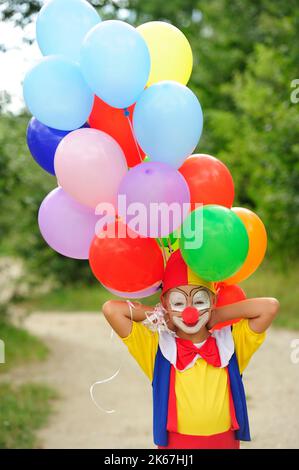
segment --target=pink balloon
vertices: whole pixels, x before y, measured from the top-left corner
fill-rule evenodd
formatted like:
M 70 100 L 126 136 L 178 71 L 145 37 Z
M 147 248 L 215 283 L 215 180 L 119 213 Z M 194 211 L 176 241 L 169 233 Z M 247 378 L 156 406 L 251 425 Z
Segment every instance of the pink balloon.
M 72 132 L 63 139 L 56 150 L 54 162 L 55 172 L 59 182 L 64 191 L 80 203 L 86 205 L 95 209 L 98 204 L 103 202 L 112 204 L 116 207 L 117 191 L 120 183 L 127 171 L 127 165 L 125 156 L 119 144 L 109 135 L 99 130 L 87 128 L 83 128 Z
M 62 188 L 56 188 L 46 196 L 39 209 L 38 220 L 40 230 L 43 237 L 49 246 L 59 253 L 70 258 L 81 259 L 88 259 L 90 246 L 95 234 L 95 228 L 97 220 L 93 210 L 76 202 L 64 192 Z

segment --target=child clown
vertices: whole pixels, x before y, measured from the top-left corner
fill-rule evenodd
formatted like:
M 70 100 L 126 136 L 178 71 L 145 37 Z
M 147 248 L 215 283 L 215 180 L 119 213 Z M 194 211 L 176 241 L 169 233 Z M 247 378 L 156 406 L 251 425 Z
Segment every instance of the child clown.
M 214 284 L 201 279 L 188 268 L 179 250 L 171 255 L 166 266 L 162 288 L 161 303 L 154 308 L 135 303 L 131 304 L 125 301 L 107 301 L 103 307 L 103 312 L 110 325 L 121 338 L 134 358 L 152 383 L 153 393 L 153 431 L 155 444 L 162 449 L 237 449 L 240 445 L 240 440 L 250 441 L 250 436 L 245 395 L 242 380 L 242 374 L 254 352 L 258 349 L 265 339 L 265 332 L 272 322 L 279 308 L 279 302 L 273 298 L 256 298 L 244 300 L 224 307 L 215 308 L 216 292 Z M 234 325 L 210 332 L 217 323 L 238 319 L 242 319 Z

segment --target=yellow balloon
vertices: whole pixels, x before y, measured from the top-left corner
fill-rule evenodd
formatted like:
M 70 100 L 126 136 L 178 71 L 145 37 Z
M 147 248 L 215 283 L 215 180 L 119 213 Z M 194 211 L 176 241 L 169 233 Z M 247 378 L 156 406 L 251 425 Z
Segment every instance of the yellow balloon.
M 163 80 L 173 80 L 185 85 L 189 80 L 192 71 L 193 61 L 192 49 L 185 35 L 177 28 L 169 23 L 158 21 L 149 22 L 137 27 L 138 32 L 142 35 L 149 49 L 151 60 L 151 69 L 147 86 L 149 86 Z

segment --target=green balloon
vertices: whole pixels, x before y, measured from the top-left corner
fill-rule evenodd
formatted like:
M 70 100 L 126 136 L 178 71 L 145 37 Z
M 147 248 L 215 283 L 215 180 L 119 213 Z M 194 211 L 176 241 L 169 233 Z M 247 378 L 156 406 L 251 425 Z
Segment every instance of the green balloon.
M 208 281 L 221 281 L 235 274 L 242 266 L 246 258 L 249 247 L 249 241 L 247 231 L 241 219 L 232 211 L 225 207 L 217 205 L 207 205 L 190 213 L 183 223 L 180 244 L 181 253 L 185 261 L 190 268 L 201 277 Z
M 169 234 L 168 237 L 164 237 L 161 239 L 164 247 L 168 248 L 170 243 L 171 246 L 175 244 L 180 236 L 179 231 L 180 230 L 175 230 L 175 231 Z M 157 239 L 159 245 L 161 246 L 161 244 L 160 239 Z

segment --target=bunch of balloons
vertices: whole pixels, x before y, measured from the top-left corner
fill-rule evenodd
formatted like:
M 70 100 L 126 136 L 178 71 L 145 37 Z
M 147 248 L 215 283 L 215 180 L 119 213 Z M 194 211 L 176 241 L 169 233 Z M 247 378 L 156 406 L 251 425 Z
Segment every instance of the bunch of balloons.
M 262 261 L 266 248 L 266 231 L 260 218 L 248 209 L 233 208 L 234 186 L 231 174 L 223 163 L 210 155 L 198 154 L 192 155 L 200 139 L 203 126 L 203 114 L 199 100 L 187 85 L 193 66 L 192 50 L 187 39 L 181 31 L 169 23 L 157 21 L 146 23 L 136 28 L 122 21 L 102 21 L 95 9 L 85 0 L 50 0 L 39 12 L 36 25 L 36 39 L 43 57 L 27 74 L 24 81 L 24 99 L 33 116 L 28 126 L 27 140 L 32 156 L 42 168 L 57 178 L 58 185 L 42 202 L 38 217 L 41 234 L 49 245 L 61 255 L 78 259 L 88 259 L 94 275 L 107 289 L 123 297 L 136 298 L 149 296 L 160 288 L 167 253 L 179 248 L 186 262 L 195 272 L 206 280 L 219 281 L 222 302 L 240 298 L 237 283 L 251 275 Z M 152 203 L 173 205 L 181 209 L 179 218 L 170 214 L 154 221 L 150 217 Z M 142 206 L 147 223 L 137 226 L 132 212 L 129 217 L 119 198 L 125 198 L 130 207 Z M 109 213 L 105 223 L 100 223 L 100 204 L 107 204 L 115 209 L 114 215 Z M 190 246 L 186 225 L 193 227 L 193 238 L 203 240 L 196 248 Z M 197 212 L 201 210 L 201 223 L 198 224 Z

